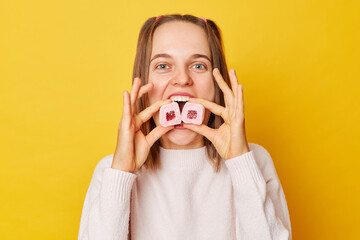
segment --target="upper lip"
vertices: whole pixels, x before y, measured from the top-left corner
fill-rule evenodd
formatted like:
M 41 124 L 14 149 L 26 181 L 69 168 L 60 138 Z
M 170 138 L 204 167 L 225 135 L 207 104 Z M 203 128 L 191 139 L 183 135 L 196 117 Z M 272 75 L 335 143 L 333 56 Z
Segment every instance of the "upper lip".
M 190 96 L 188 97 L 193 98 L 195 97 L 191 94 L 186 92 L 176 92 L 171 94 L 170 94 L 167 99 L 169 99 L 173 96 Z

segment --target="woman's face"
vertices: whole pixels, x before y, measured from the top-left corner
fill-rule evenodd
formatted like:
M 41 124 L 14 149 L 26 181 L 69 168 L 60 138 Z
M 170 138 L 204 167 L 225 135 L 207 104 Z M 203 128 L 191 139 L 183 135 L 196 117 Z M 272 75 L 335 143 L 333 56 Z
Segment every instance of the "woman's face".
M 211 60 L 211 54 L 206 34 L 202 28 L 192 23 L 172 21 L 159 26 L 155 31 L 153 37 L 153 42 L 150 66 L 149 67 L 149 82 L 153 83 L 154 87 L 149 93 L 150 105 L 161 99 L 168 99 L 173 93 L 179 93 L 175 95 L 183 96 L 187 93 L 194 97 L 208 100 L 213 102 L 215 98 L 215 87 L 212 73 Z M 170 149 L 183 149 L 198 148 L 204 146 L 203 140 L 203 136 L 181 126 L 177 126 L 159 139 L 162 147 Z M 203 124 L 207 124 L 211 113 L 206 108 Z M 152 116 L 157 126 L 159 126 L 159 111 Z

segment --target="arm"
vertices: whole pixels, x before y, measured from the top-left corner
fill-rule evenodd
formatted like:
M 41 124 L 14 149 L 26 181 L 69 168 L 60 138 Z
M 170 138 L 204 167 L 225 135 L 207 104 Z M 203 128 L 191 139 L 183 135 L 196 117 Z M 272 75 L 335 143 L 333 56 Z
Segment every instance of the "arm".
M 272 159 L 266 149 L 259 145 L 249 143 L 250 152 L 241 155 L 225 161 L 227 167 L 231 177 L 234 191 L 234 202 L 236 213 L 236 226 L 237 238 L 242 240 L 246 239 L 253 240 L 258 240 L 262 239 L 271 240 L 291 240 L 292 238 L 290 218 L 284 193 L 279 179 L 276 172 Z
M 131 173 L 111 168 L 113 154 L 105 157 L 97 164 L 86 195 L 82 211 L 78 239 L 81 240 L 95 239 L 108 240 L 127 240 L 128 238 L 131 191 L 136 175 Z

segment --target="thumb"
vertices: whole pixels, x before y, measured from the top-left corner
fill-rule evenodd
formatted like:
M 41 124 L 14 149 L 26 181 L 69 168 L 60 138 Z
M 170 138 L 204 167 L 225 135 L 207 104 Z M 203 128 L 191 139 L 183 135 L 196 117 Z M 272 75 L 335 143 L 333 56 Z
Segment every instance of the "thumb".
M 175 128 L 174 127 L 172 124 L 172 126 L 164 127 L 160 125 L 160 126 L 155 127 L 146 137 L 146 141 L 148 142 L 150 148 L 162 135 L 163 135 L 169 131 Z
M 203 125 L 197 125 L 188 123 L 184 123 L 183 126 L 183 127 L 191 130 L 206 137 L 208 139 L 213 143 L 214 138 L 216 130 L 211 128 L 206 125 L 202 124 Z

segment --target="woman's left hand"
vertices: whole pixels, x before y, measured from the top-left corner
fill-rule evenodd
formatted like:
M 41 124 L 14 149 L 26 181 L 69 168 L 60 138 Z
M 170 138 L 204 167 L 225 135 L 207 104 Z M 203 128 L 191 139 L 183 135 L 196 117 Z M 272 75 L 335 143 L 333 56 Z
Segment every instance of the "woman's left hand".
M 203 124 L 201 125 L 197 125 L 186 123 L 183 124 L 184 127 L 194 131 L 204 136 L 212 142 L 220 156 L 225 160 L 239 156 L 250 151 L 248 145 L 245 132 L 244 106 L 243 95 L 243 86 L 238 83 L 234 68 L 229 71 L 230 79 L 233 91 L 231 90 L 222 77 L 217 67 L 215 68 L 213 74 L 221 90 L 223 91 L 225 100 L 225 107 L 219 105 L 213 102 L 198 98 L 190 98 L 188 102 L 199 103 L 201 104 L 213 113 L 222 117 L 225 122 L 217 129 L 213 129 Z

